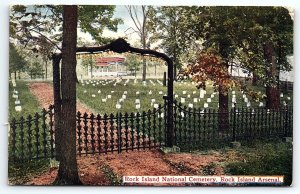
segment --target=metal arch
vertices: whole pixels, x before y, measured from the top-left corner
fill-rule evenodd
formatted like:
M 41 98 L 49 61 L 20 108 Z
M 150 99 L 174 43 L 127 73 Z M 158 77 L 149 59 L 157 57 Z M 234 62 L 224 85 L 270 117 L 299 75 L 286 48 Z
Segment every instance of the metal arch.
M 167 95 L 165 98 L 167 101 L 167 119 L 166 128 L 167 132 L 166 145 L 167 147 L 171 147 L 175 144 L 174 140 L 174 136 L 175 132 L 174 132 L 173 109 L 173 83 L 174 79 L 173 70 L 173 63 L 172 59 L 165 54 L 153 50 L 147 49 L 143 49 L 132 47 L 131 48 L 130 44 L 123 39 L 119 38 L 109 44 L 103 46 L 95 47 L 78 47 L 75 53 L 95 53 L 107 51 L 111 51 L 119 53 L 126 53 L 124 52 L 137 53 L 143 55 L 147 55 L 152 56 L 163 59 L 167 63 L 168 69 L 168 76 Z M 60 113 L 61 102 L 60 85 L 59 64 L 62 57 L 62 53 L 57 53 L 52 56 L 53 62 L 53 78 L 54 100 L 54 106 L 57 112 L 57 118 L 59 117 Z M 58 127 L 59 127 L 59 122 L 57 122 Z

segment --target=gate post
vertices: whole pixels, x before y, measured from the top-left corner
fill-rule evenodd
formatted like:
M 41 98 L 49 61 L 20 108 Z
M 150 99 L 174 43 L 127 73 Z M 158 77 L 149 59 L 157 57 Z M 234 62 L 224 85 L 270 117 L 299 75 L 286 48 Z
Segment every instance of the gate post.
M 173 147 L 175 142 L 174 141 L 174 126 L 173 107 L 173 79 L 174 81 L 173 74 L 173 62 L 171 59 L 167 61 L 168 65 L 168 88 L 167 92 L 168 96 L 167 97 L 167 119 L 166 123 L 167 127 L 167 133 L 166 138 L 167 136 L 166 142 L 166 146 L 169 147 Z

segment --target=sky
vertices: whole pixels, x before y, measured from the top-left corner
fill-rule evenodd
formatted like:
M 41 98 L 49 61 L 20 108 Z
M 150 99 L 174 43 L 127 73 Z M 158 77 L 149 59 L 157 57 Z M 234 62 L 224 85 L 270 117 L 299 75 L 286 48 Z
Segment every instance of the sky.
M 117 38 L 126 36 L 126 35 L 125 31 L 130 28 L 130 27 L 135 28 L 134 24 L 125 6 L 126 5 L 117 5 L 115 11 L 113 18 L 119 18 L 123 19 L 123 24 L 118 25 L 118 31 L 116 32 L 111 31 L 107 29 L 104 29 L 103 34 L 104 37 L 110 37 Z M 134 44 L 137 41 L 139 41 L 139 37 L 137 33 L 131 33 L 128 37 L 128 41 L 130 44 Z M 81 38 L 82 38 L 90 42 L 92 41 L 92 37 L 87 33 L 82 32 L 79 28 L 78 30 L 78 37 Z M 130 30 L 127 31 L 127 32 L 128 33 Z

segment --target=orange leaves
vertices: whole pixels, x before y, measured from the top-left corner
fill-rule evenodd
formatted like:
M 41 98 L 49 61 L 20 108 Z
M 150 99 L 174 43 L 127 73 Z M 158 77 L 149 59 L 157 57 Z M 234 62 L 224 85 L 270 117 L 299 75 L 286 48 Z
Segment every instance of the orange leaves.
M 217 88 L 218 86 L 222 86 L 225 90 L 230 88 L 234 86 L 236 84 L 234 79 L 233 81 L 228 71 L 227 63 L 216 53 L 212 51 L 205 51 L 207 52 L 202 52 L 198 54 L 197 58 L 196 63 L 192 64 L 189 64 L 185 70 L 186 74 L 187 75 L 191 76 L 192 80 L 197 83 L 197 87 L 200 88 L 205 87 L 205 82 L 208 81 L 213 81 L 214 83 L 214 87 Z

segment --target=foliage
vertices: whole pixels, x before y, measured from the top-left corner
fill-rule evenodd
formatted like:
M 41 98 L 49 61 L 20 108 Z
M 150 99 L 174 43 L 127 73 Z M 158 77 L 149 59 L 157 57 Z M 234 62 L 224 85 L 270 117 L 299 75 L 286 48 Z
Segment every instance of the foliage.
M 56 50 L 61 50 L 62 32 L 62 5 L 35 5 L 31 6 L 17 5 L 11 6 L 10 21 L 10 32 L 11 38 L 19 41 L 23 45 L 28 47 L 34 51 L 39 51 L 39 45 L 46 40 L 50 44 L 52 44 L 53 48 L 52 53 Z M 79 25 L 82 30 L 91 34 L 92 38 L 99 43 L 107 43 L 110 39 L 102 37 L 103 30 L 106 28 L 113 31 L 117 31 L 117 25 L 123 22 L 118 18 L 112 18 L 116 6 L 108 5 L 78 5 L 79 15 Z
M 29 114 L 33 115 L 35 113 L 41 111 L 41 107 L 40 107 L 38 102 L 34 95 L 30 92 L 28 85 L 28 82 L 22 81 L 16 81 L 16 85 L 15 89 L 10 83 L 9 88 L 9 117 L 10 119 L 14 117 L 17 119 L 22 116 L 28 116 Z M 15 98 L 12 98 L 13 92 L 14 90 L 18 91 L 19 100 L 20 100 L 22 108 L 22 111 L 20 112 L 15 111 Z
M 292 172 L 293 160 L 292 155 L 293 157 L 292 145 L 289 143 L 284 143 L 281 142 L 277 143 L 259 143 L 252 148 L 241 148 L 240 153 L 242 158 L 244 158 L 243 161 L 236 161 L 230 162 L 226 167 L 229 174 L 236 175 L 284 175 L 284 184 L 289 186 L 292 182 Z
M 32 177 L 37 176 L 46 171 L 49 169 L 49 159 L 44 159 L 40 160 L 32 160 L 20 163 L 15 163 L 9 162 L 8 169 L 8 174 L 9 184 L 14 185 L 23 185 L 27 183 Z
M 230 79 L 231 77 L 229 74 L 226 64 L 224 67 L 224 63 L 222 57 L 219 56 L 216 51 L 211 50 L 206 52 L 204 51 L 198 54 L 195 64 L 188 65 L 186 69 L 186 74 L 190 75 L 192 78 L 192 80 L 198 84 L 197 87 L 200 88 L 205 88 L 206 82 L 209 81 L 213 81 L 213 85 L 216 91 L 218 91 L 220 85 L 222 90 L 222 93 L 227 95 L 227 91 L 238 83 L 234 80 Z
M 31 78 L 36 79 L 34 78 L 39 78 L 43 77 L 44 73 L 43 66 L 40 62 L 36 61 L 35 61 L 31 63 L 30 64 L 27 69 L 27 71 L 29 74 Z
M 82 58 L 82 60 L 81 64 L 84 68 L 88 69 L 90 67 L 95 67 L 96 65 L 95 59 L 90 55 L 87 56 L 89 57 L 86 57 Z
M 133 74 L 136 75 L 136 72 L 140 70 L 140 68 L 141 62 L 137 56 L 133 55 L 127 55 L 125 60 L 124 65 L 128 67 L 127 68 L 131 73 L 131 74 L 135 73 Z
M 26 69 L 27 61 L 26 61 L 24 56 L 20 53 L 14 45 L 15 44 L 10 43 L 9 46 L 9 73 L 12 73 L 18 71 L 24 71 Z
M 171 56 L 174 60 L 176 65 L 180 65 L 183 61 L 180 62 L 180 58 L 182 58 L 189 52 L 187 48 L 194 44 L 192 42 L 194 37 L 189 36 L 188 31 L 186 27 L 186 23 L 188 23 L 190 19 L 189 14 L 186 10 L 186 7 L 178 6 L 160 6 L 158 7 L 152 7 L 151 15 L 150 20 L 148 26 L 149 31 L 152 33 L 150 40 L 158 42 L 158 46 L 155 47 L 162 49 L 167 55 Z

